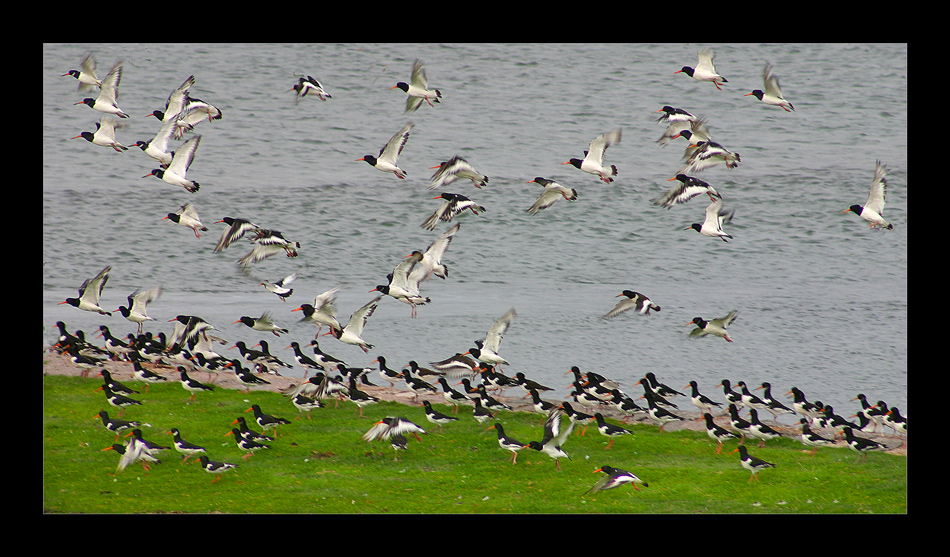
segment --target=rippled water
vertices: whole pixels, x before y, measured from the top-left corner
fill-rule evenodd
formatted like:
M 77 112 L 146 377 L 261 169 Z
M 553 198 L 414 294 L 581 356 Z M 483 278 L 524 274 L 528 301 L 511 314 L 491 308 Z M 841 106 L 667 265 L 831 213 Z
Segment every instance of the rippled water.
M 352 365 L 367 365 L 379 354 L 398 367 L 413 359 L 425 363 L 465 351 L 511 306 L 519 312 L 501 346 L 511 374 L 521 371 L 568 394 L 566 372 L 573 364 L 617 379 L 634 394 L 634 383 L 648 370 L 677 388 L 694 379 L 715 399 L 719 380 L 769 381 L 784 394 L 792 385 L 838 409 L 855 410 L 857 392 L 907 409 L 907 52 L 904 44 L 713 45 L 718 71 L 730 80 L 723 91 L 673 72 L 694 62 L 701 45 L 661 44 L 136 45 L 46 45 L 43 50 L 43 344 L 52 343 L 57 319 L 90 334 L 104 322 L 119 336 L 135 329 L 119 314 L 107 318 L 58 304 L 107 264 L 114 268 L 102 304 L 113 310 L 136 288 L 164 284 L 164 295 L 149 308 L 154 333 L 173 329 L 167 321 L 182 313 L 205 317 L 229 342 L 266 340 L 287 360 L 291 339 L 306 343 L 314 333 L 289 311 L 335 285 L 343 285 L 337 306 L 342 320 L 371 297 L 370 291 L 412 250 L 423 248 L 450 225 L 428 232 L 418 226 L 437 205 L 427 187 L 430 167 L 458 153 L 491 178 L 484 190 L 459 182 L 446 189 L 467 195 L 488 209 L 480 216 L 467 214 L 445 258 L 451 277 L 431 281 L 422 290 L 434 300 L 411 319 L 408 306 L 386 297 L 366 327 L 364 338 L 377 346 L 369 354 L 325 336 L 320 346 Z M 122 154 L 71 137 L 94 129 L 99 114 L 80 104 L 75 79 L 60 76 L 93 51 L 102 77 L 117 59 L 126 59 L 119 105 L 131 116 L 116 134 L 125 145 L 152 138 L 159 127 L 148 115 L 191 73 L 197 81 L 190 94 L 219 106 L 225 118 L 198 126 L 202 141 L 188 176 L 203 184 L 195 195 L 149 176 L 155 162 L 136 148 Z M 655 111 L 667 103 L 707 117 L 714 139 L 743 156 L 738 169 L 714 168 L 697 175 L 717 188 L 737 214 L 727 229 L 736 239 L 728 244 L 683 229 L 704 216 L 701 198 L 665 211 L 650 203 L 680 166 L 683 143 L 660 147 Z M 214 255 L 224 216 L 242 216 L 302 243 L 299 258 L 274 257 L 251 267 L 252 278 L 238 273 L 236 261 L 249 250 L 242 242 Z M 877 158 L 891 167 L 886 213 L 895 230 L 871 231 L 856 215 L 839 212 L 865 200 Z M 621 174 L 611 186 L 560 162 L 581 155 L 594 135 L 623 127 L 623 142 L 608 149 L 605 161 L 618 165 Z M 404 115 L 405 94 L 389 86 L 408 79 L 413 58 L 424 58 L 431 87 L 442 89 L 443 103 Z M 354 160 L 375 152 L 410 119 L 417 124 L 399 161 L 410 177 L 400 180 Z M 534 216 L 525 213 L 541 189 L 527 182 L 540 175 L 577 189 L 578 201 L 558 203 Z M 764 63 L 771 61 L 795 113 L 766 106 L 743 94 L 760 87 Z M 718 317 L 738 307 L 730 344 L 715 338 L 687 340 L 693 316 Z M 664 309 L 653 315 L 601 319 L 628 287 L 648 295 Z M 190 200 L 211 230 L 197 240 L 190 230 L 160 219 Z M 231 322 L 267 311 L 292 332 L 277 340 Z M 295 73 L 314 75 L 334 98 L 292 103 Z M 294 294 L 285 304 L 258 285 L 300 270 Z

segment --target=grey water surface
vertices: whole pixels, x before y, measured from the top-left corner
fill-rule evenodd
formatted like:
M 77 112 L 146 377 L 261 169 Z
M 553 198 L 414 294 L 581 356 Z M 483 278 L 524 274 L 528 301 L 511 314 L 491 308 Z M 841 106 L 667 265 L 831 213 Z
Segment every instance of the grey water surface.
M 290 341 L 309 342 L 316 330 L 291 310 L 337 284 L 342 287 L 337 305 L 341 321 L 376 294 L 370 292 L 411 250 L 422 249 L 454 223 L 442 223 L 431 233 L 418 226 L 439 205 L 427 187 L 432 166 L 458 153 L 491 179 L 483 190 L 461 180 L 444 189 L 471 197 L 488 211 L 456 217 L 461 226 L 445 257 L 451 275 L 422 284 L 432 301 L 410 319 L 410 307 L 386 297 L 366 325 L 363 338 L 376 345 L 368 354 L 325 335 L 320 346 L 353 366 L 367 366 L 382 354 L 393 368 L 415 360 L 423 365 L 467 350 L 512 306 L 518 313 L 499 350 L 511 364 L 504 369 L 558 388 L 549 398 L 567 398 L 571 365 L 616 379 L 629 394 L 642 394 L 636 382 L 648 371 L 677 389 L 696 379 L 704 393 L 722 401 L 719 381 L 769 382 L 779 396 L 794 387 L 851 415 L 858 392 L 908 411 L 907 46 L 901 44 L 45 44 L 43 50 L 43 346 L 54 343 L 58 319 L 91 337 L 101 323 L 122 337 L 136 327 L 117 313 L 107 317 L 58 304 L 107 264 L 113 267 L 101 304 L 115 310 L 137 288 L 163 284 L 164 295 L 148 307 L 150 332 L 171 332 L 174 316 L 193 313 L 212 323 L 227 343 L 269 341 L 273 353 L 291 360 Z M 220 107 L 224 119 L 196 127 L 203 138 L 188 175 L 202 184 L 195 195 L 147 175 L 157 164 L 136 147 L 121 153 L 72 137 L 94 129 L 100 114 L 81 104 L 76 79 L 61 75 L 76 68 L 86 52 L 94 52 L 102 78 L 117 59 L 125 60 L 118 104 L 130 115 L 116 136 L 123 145 L 153 138 L 160 124 L 149 115 L 192 73 L 197 81 L 190 94 Z M 651 204 L 682 164 L 683 139 L 661 148 L 657 111 L 666 104 L 706 117 L 714 139 L 742 156 L 738 169 L 719 166 L 696 175 L 714 186 L 735 211 L 728 244 L 684 228 L 704 218 L 705 196 L 667 210 Z M 245 240 L 212 254 L 226 216 L 247 218 L 302 244 L 297 259 L 277 255 L 240 272 L 236 261 L 251 249 Z M 877 159 L 889 166 L 886 214 L 894 230 L 871 230 L 856 214 L 840 212 L 866 199 Z M 611 185 L 561 162 L 583 155 L 591 138 L 619 127 L 623 142 L 608 149 L 604 160 L 620 169 Z M 416 124 L 398 163 L 409 175 L 404 181 L 354 160 L 377 151 L 408 120 Z M 391 86 L 408 79 L 414 58 L 425 60 L 430 87 L 442 90 L 442 102 L 405 115 L 405 93 Z M 718 72 L 729 80 L 722 91 L 674 71 L 694 63 L 704 45 L 714 48 Z M 771 62 L 794 112 L 766 106 L 745 93 L 762 88 L 762 66 Z M 717 338 L 687 339 L 692 317 L 721 317 L 738 308 L 729 343 Z M 603 319 L 624 288 L 642 292 L 663 308 L 649 317 L 630 313 Z M 533 216 L 525 212 L 540 192 L 537 175 L 577 189 L 577 201 L 562 200 Z M 210 231 L 201 237 L 162 218 L 190 201 Z M 291 89 L 300 73 L 315 76 L 333 97 L 325 102 L 309 97 L 294 105 Z M 291 332 L 278 338 L 232 322 L 265 312 Z M 300 271 L 286 303 L 258 285 Z

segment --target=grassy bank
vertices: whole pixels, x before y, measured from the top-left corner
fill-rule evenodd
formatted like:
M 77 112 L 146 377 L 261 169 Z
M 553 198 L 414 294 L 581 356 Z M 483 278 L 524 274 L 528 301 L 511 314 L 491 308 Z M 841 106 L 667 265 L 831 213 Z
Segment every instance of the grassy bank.
M 151 393 L 134 396 L 145 404 L 127 410 L 122 418 L 149 422 L 142 435 L 149 440 L 171 446 L 170 428 L 177 427 L 186 440 L 205 446 L 211 459 L 238 463 L 237 470 L 226 472 L 217 483 L 195 463 L 180 464 L 180 455 L 172 449 L 146 474 L 139 463 L 116 475 L 117 453 L 100 450 L 113 444 L 114 435 L 104 429 L 96 414 L 103 409 L 116 416 L 101 392 L 94 392 L 102 380 L 60 376 L 44 376 L 43 511 L 52 513 L 551 513 L 907 513 L 907 458 L 874 452 L 862 463 L 851 450 L 824 448 L 812 457 L 796 439 L 781 439 L 749 452 L 778 466 L 759 473 L 759 482 L 748 483 L 749 473 L 740 466 L 734 443 L 727 443 L 719 456 L 705 433 L 688 431 L 662 432 L 652 425 L 629 426 L 636 434 L 620 438 L 606 451 L 607 440 L 592 427 L 585 436 L 572 436 L 563 446 L 573 459 L 562 461 L 560 472 L 548 456 L 525 448 L 514 466 L 509 453 L 498 447 L 496 434 L 472 419 L 470 408 L 462 408 L 460 421 L 445 426 L 443 433 L 425 420 L 423 408 L 383 402 L 366 408 L 362 419 L 348 401 L 313 411 L 312 420 L 303 418 L 281 427 L 271 449 L 259 452 L 246 461 L 228 433 L 232 421 L 255 402 L 267 413 L 294 420 L 298 411 L 279 393 L 224 390 L 199 395 L 197 403 L 185 404 L 188 394 L 177 382 L 152 386 Z M 388 442 L 365 443 L 360 438 L 376 420 L 388 415 L 401 415 L 428 429 L 421 442 L 409 435 L 409 450 L 395 454 Z M 605 464 L 632 471 L 649 484 L 638 492 L 627 486 L 583 496 L 601 474 L 591 472 Z M 521 441 L 540 440 L 543 418 L 536 414 L 502 412 L 498 417 L 508 433 Z

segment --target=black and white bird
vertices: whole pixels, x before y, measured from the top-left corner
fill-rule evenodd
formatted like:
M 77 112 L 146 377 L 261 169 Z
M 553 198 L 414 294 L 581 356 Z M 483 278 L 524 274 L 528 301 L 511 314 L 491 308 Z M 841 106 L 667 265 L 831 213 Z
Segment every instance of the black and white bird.
M 281 327 L 272 320 L 270 312 L 264 312 L 260 317 L 254 318 L 247 316 L 243 316 L 238 320 L 232 323 L 233 324 L 241 323 L 254 330 L 268 332 L 270 332 L 276 336 L 280 336 L 280 334 L 288 332 L 288 329 Z
M 845 440 L 850 448 L 859 454 L 858 461 L 866 460 L 868 451 L 884 451 L 888 450 L 888 446 L 866 438 L 856 436 L 850 426 L 843 429 Z
M 673 73 L 685 73 L 689 76 L 698 81 L 708 81 L 713 83 L 717 89 L 722 90 L 720 85 L 729 81 L 725 78 L 718 74 L 714 64 L 714 54 L 712 50 L 707 47 L 699 51 L 696 67 L 684 66 L 679 70 Z
M 404 179 L 408 174 L 397 165 L 398 159 L 404 148 L 414 124 L 411 121 L 402 127 L 380 150 L 378 156 L 366 155 L 356 161 L 364 161 L 378 170 L 393 173 L 400 179 Z
M 691 403 L 703 412 L 710 413 L 715 409 L 719 409 L 722 408 L 722 404 L 713 400 L 699 392 L 698 383 L 694 379 L 687 385 L 691 389 L 690 394 Z
M 427 434 L 426 430 L 406 418 L 396 416 L 384 418 L 373 425 L 362 437 L 363 440 L 369 442 L 380 439 L 387 440 L 397 435 L 413 434 L 417 439 L 421 441 L 419 434 Z
M 221 474 L 229 470 L 235 469 L 238 465 L 220 461 L 212 461 L 205 455 L 200 455 L 199 459 L 201 466 L 207 473 L 214 474 L 216 478 L 210 483 L 214 483 L 220 480 Z
M 734 322 L 737 316 L 737 310 L 733 310 L 723 317 L 714 319 L 708 321 L 700 317 L 694 317 L 692 321 L 685 326 L 693 325 L 697 326 L 689 332 L 690 338 L 700 338 L 709 335 L 717 336 L 729 342 L 733 342 L 726 329 Z
M 569 201 L 573 201 L 577 199 L 577 193 L 575 189 L 566 187 L 561 185 L 555 181 L 540 177 L 535 178 L 527 183 L 536 183 L 544 188 L 542 192 L 535 201 L 526 211 L 530 214 L 535 214 L 542 210 L 551 206 L 562 197 Z
M 159 130 L 151 140 L 147 141 L 138 140 L 129 147 L 138 147 L 146 154 L 159 163 L 162 168 L 167 168 L 171 163 L 175 153 L 169 149 L 169 143 L 173 136 L 176 130 L 176 120 L 173 118 L 163 122 Z
M 748 453 L 747 449 L 744 445 L 740 445 L 731 452 L 740 452 L 740 465 L 751 472 L 749 482 L 758 481 L 757 474 L 760 471 L 769 468 L 776 467 L 776 465 L 756 457 Z
M 751 407 L 750 412 L 750 432 L 752 437 L 760 440 L 758 447 L 763 448 L 767 440 L 781 438 L 782 434 L 769 426 L 761 422 L 758 417 L 757 410 Z
M 214 387 L 210 385 L 206 385 L 188 376 L 186 368 L 180 365 L 177 369 L 178 369 L 180 377 L 180 381 L 183 388 L 191 393 L 191 396 L 186 400 L 197 402 L 197 394 L 200 392 L 210 392 L 214 390 Z
M 434 103 L 439 103 L 442 96 L 440 89 L 428 89 L 428 81 L 423 61 L 417 58 L 413 63 L 410 83 L 399 82 L 389 89 L 399 89 L 408 94 L 406 101 L 405 112 L 408 113 L 416 111 L 421 105 L 423 101 L 434 107 Z
M 79 83 L 78 90 L 81 92 L 94 89 L 96 87 L 101 87 L 102 82 L 97 76 L 97 62 L 91 53 L 87 53 L 82 60 L 80 66 L 82 70 L 70 70 L 61 76 L 71 76 L 77 79 Z
M 111 266 L 106 266 L 94 277 L 90 279 L 86 279 L 79 288 L 79 298 L 68 298 L 57 305 L 68 304 L 82 310 L 96 312 L 103 315 L 111 315 L 111 313 L 104 310 L 99 304 L 99 298 L 109 278 L 109 274 L 111 271 Z
M 249 370 L 241 365 L 240 361 L 236 359 L 231 360 L 232 365 L 231 367 L 240 383 L 245 386 L 245 393 L 249 393 L 252 386 L 262 386 L 271 384 L 270 382 L 254 374 Z
M 236 428 L 232 428 L 225 436 L 233 436 L 239 449 L 244 452 L 243 459 L 246 460 L 252 456 L 256 452 L 265 449 L 271 448 L 271 446 L 243 436 L 240 430 Z
M 630 290 L 624 290 L 615 297 L 626 297 L 619 302 L 608 312 L 604 316 L 604 318 L 611 318 L 630 310 L 635 310 L 636 313 L 643 315 L 650 315 L 650 311 L 660 311 L 661 307 L 654 303 L 647 297 L 640 293 Z
M 812 431 L 809 425 L 809 419 L 802 417 L 799 422 L 802 430 L 800 439 L 801 439 L 802 444 L 811 448 L 810 454 L 816 454 L 817 448 L 823 446 L 834 446 L 836 441 L 824 437 Z
M 418 257 L 418 261 L 408 275 L 409 282 L 418 284 L 424 281 L 430 281 L 432 274 L 446 280 L 449 273 L 448 267 L 441 261 L 455 234 L 460 230 L 460 223 L 456 223 L 429 245 L 424 252 L 414 251 L 409 257 Z
M 428 400 L 424 400 L 423 403 L 427 420 L 431 423 L 438 425 L 441 433 L 442 429 L 442 426 L 449 423 L 460 420 L 459 418 L 442 413 L 434 409 Z
M 343 329 L 336 316 L 335 304 L 340 287 L 335 287 L 318 295 L 314 300 L 313 304 L 304 304 L 291 311 L 303 311 L 303 316 L 299 322 L 303 322 L 314 323 L 319 327 L 315 337 L 319 336 L 323 326 L 327 326 L 331 328 Z
M 853 212 L 869 223 L 869 228 L 893 229 L 893 225 L 887 222 L 883 216 L 887 183 L 885 178 L 889 169 L 878 160 L 875 165 L 875 172 L 868 197 L 864 205 L 852 205 L 841 213 Z
M 288 258 L 297 257 L 300 246 L 300 242 L 288 240 L 282 233 L 276 230 L 258 228 L 253 232 L 257 235 L 252 240 L 254 246 L 250 252 L 237 261 L 242 267 L 246 267 L 253 263 L 257 263 L 274 255 L 285 253 Z
M 228 227 L 223 233 L 212 252 L 218 253 L 229 246 L 229 245 L 243 237 L 248 231 L 255 231 L 261 228 L 261 227 L 246 219 L 231 217 L 225 217 L 218 221 L 214 224 L 225 223 Z
M 542 452 L 555 460 L 556 468 L 560 471 L 559 459 L 564 458 L 571 460 L 569 455 L 563 450 L 563 445 L 569 437 L 575 426 L 574 420 L 569 420 L 568 426 L 562 430 L 561 425 L 561 418 L 564 414 L 563 410 L 555 406 L 549 410 L 544 426 L 544 432 L 541 441 L 530 441 L 528 445 L 529 448 Z
M 471 355 L 481 362 L 491 365 L 495 365 L 499 364 L 506 365 L 509 363 L 498 354 L 501 341 L 517 314 L 515 308 L 511 308 L 492 325 L 486 334 L 486 336 L 477 347 L 469 350 L 465 355 Z
M 166 433 L 173 435 L 173 445 L 177 451 L 183 455 L 182 463 L 187 462 L 188 458 L 202 453 L 206 453 L 205 447 L 200 446 L 182 439 L 181 434 L 178 428 L 173 428 Z
M 654 113 L 665 113 L 660 117 L 656 122 L 668 124 L 664 134 L 655 142 L 665 147 L 671 140 L 679 135 L 681 131 L 690 129 L 690 122 L 697 120 L 697 117 L 685 110 L 667 105 Z
M 603 157 L 607 148 L 616 143 L 620 143 L 622 136 L 622 129 L 617 129 L 598 136 L 591 141 L 583 159 L 572 158 L 568 161 L 560 164 L 570 164 L 582 171 L 598 176 L 603 181 L 610 184 L 618 174 L 617 165 L 603 166 Z
M 206 231 L 209 229 L 201 223 L 197 210 L 192 203 L 186 203 L 173 213 L 168 213 L 162 220 L 168 219 L 175 223 L 192 229 L 197 239 L 201 237 L 199 231 Z
M 121 80 L 123 67 L 123 62 L 119 61 L 113 67 L 104 79 L 100 82 L 100 92 L 97 98 L 85 98 L 73 105 L 84 104 L 97 111 L 117 116 L 121 118 L 128 118 L 129 116 L 117 106 L 117 102 L 119 95 L 119 85 Z
M 127 297 L 128 302 L 128 306 L 121 306 L 115 311 L 119 312 L 128 320 L 137 324 L 139 334 L 143 334 L 143 326 L 145 321 L 154 321 L 154 318 L 147 316 L 147 305 L 156 300 L 161 294 L 163 289 L 160 285 L 147 289 L 137 289 Z
M 295 91 L 294 104 L 298 104 L 299 100 L 305 97 L 309 94 L 318 98 L 323 102 L 332 97 L 316 79 L 308 75 L 305 77 L 300 77 L 297 83 L 288 91 Z
M 250 408 L 246 409 L 244 412 L 253 412 L 255 421 L 265 434 L 268 429 L 272 429 L 274 432 L 274 437 L 276 438 L 277 427 L 281 425 L 291 424 L 291 421 L 284 418 L 270 415 L 263 412 L 258 404 L 252 404 Z
M 743 96 L 754 96 L 766 105 L 777 106 L 788 112 L 794 111 L 793 105 L 783 97 L 782 91 L 779 82 L 778 77 L 772 74 L 772 64 L 765 64 L 763 72 L 764 91 L 757 89 Z
M 432 199 L 441 199 L 443 200 L 439 208 L 430 215 L 420 226 L 427 230 L 433 230 L 439 221 L 448 222 L 466 210 L 471 210 L 473 214 L 477 215 L 481 212 L 486 211 L 485 207 L 479 205 L 464 195 L 452 193 L 444 193 Z
M 374 347 L 374 345 L 363 340 L 362 336 L 365 325 L 369 317 L 371 317 L 383 296 L 377 296 L 368 302 L 363 306 L 351 314 L 346 326 L 341 329 L 336 329 L 331 327 L 329 332 L 323 334 L 330 335 L 344 343 L 357 346 L 365 352 Z
M 712 203 L 717 199 L 721 199 L 721 195 L 710 185 L 706 182 L 694 177 L 688 176 L 684 174 L 678 174 L 674 178 L 670 178 L 668 181 L 678 180 L 679 184 L 675 185 L 662 195 L 651 200 L 655 204 L 668 209 L 675 205 L 684 203 L 697 196 L 704 194 L 708 195 Z
M 599 412 L 594 415 L 597 424 L 598 430 L 602 435 L 611 438 L 606 448 L 610 449 L 616 438 L 625 435 L 633 435 L 632 431 L 622 427 L 606 422 L 603 415 Z
M 139 406 L 143 404 L 142 402 L 121 394 L 113 392 L 109 384 L 104 384 L 101 389 L 104 393 L 109 404 L 119 409 L 118 417 L 121 417 L 125 409 L 132 406 Z
M 640 491 L 636 484 L 641 484 L 645 487 L 649 487 L 649 483 L 644 482 L 633 473 L 607 465 L 603 465 L 593 473 L 602 472 L 606 474 L 600 478 L 584 495 L 588 493 L 612 489 L 619 487 L 626 484 L 630 484 L 635 490 Z
M 728 169 L 736 168 L 741 160 L 740 154 L 727 149 L 721 144 L 708 139 L 697 141 L 694 134 L 687 150 L 688 155 L 683 166 L 677 171 L 676 175 L 683 174 L 689 174 L 702 171 L 720 164 L 725 164 Z M 681 135 L 685 137 L 691 132 L 683 131 Z
M 414 268 L 423 258 L 423 253 L 415 251 L 400 262 L 388 276 L 390 282 L 385 285 L 377 285 L 371 292 L 378 291 L 410 306 L 411 310 L 411 317 L 416 317 L 417 311 L 417 306 L 426 304 L 430 302 L 430 298 L 421 295 L 419 289 L 419 280 L 410 280 L 410 276 Z
M 771 384 L 768 382 L 764 382 L 754 389 L 762 389 L 763 391 L 762 400 L 765 402 L 767 410 L 773 414 L 773 418 L 777 419 L 778 416 L 784 414 L 792 414 L 795 412 L 773 397 L 771 393 Z
M 193 161 L 202 136 L 196 135 L 180 146 L 175 152 L 171 162 L 166 168 L 153 169 L 150 173 L 146 174 L 143 178 L 154 176 L 172 185 L 182 187 L 189 192 L 194 193 L 200 189 L 200 184 L 193 180 L 187 178 L 186 175 Z
M 298 273 L 296 272 L 285 277 L 278 281 L 273 283 L 266 281 L 260 283 L 259 286 L 264 286 L 266 290 L 275 294 L 283 301 L 293 293 L 293 288 L 287 286 L 298 278 Z
M 92 132 L 84 131 L 78 135 L 71 138 L 72 139 L 82 138 L 96 145 L 113 148 L 118 153 L 129 149 L 117 141 L 115 135 L 115 130 L 121 126 L 116 119 L 109 116 L 103 116 L 96 124 L 96 131 Z
M 695 230 L 702 235 L 720 239 L 725 242 L 734 237 L 723 231 L 723 224 L 731 222 L 734 215 L 734 208 L 723 209 L 723 203 L 721 199 L 715 199 L 705 208 L 705 218 L 703 224 L 694 223 L 683 230 Z
M 489 181 L 488 177 L 480 173 L 465 159 L 456 155 L 434 167 L 430 167 L 430 169 L 437 169 L 430 178 L 428 189 L 431 190 L 446 186 L 460 179 L 470 179 L 476 188 L 481 188 L 487 185 Z
M 506 434 L 502 425 L 499 421 L 485 430 L 487 431 L 493 429 L 497 431 L 497 442 L 502 449 L 510 451 L 512 454 L 512 464 L 516 464 L 517 452 L 529 446 L 526 444 L 521 442 Z
M 193 74 L 183 81 L 181 85 L 170 93 L 166 101 L 164 111 L 155 110 L 145 117 L 154 117 L 165 124 L 171 123 L 173 126 L 184 110 L 189 100 L 188 91 L 197 82 Z
M 125 432 L 144 425 L 148 425 L 138 421 L 128 421 L 116 418 L 110 418 L 107 411 L 101 410 L 93 419 L 99 418 L 106 430 L 116 434 L 115 440 L 118 441 L 121 434 Z
M 710 438 L 718 443 L 716 454 L 720 454 L 723 442 L 727 440 L 736 439 L 740 439 L 741 436 L 725 429 L 716 424 L 715 423 L 711 414 L 707 412 L 702 415 L 705 421 L 707 434 Z

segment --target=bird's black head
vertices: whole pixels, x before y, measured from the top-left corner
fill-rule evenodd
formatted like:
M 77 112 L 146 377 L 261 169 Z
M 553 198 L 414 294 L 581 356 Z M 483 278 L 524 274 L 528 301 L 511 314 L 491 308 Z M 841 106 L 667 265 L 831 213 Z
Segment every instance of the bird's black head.
M 570 164 L 579 169 L 580 169 L 581 165 L 583 161 L 582 159 L 573 158 L 568 161 L 569 165 Z
M 362 160 L 366 162 L 372 166 L 375 166 L 377 161 L 376 157 L 372 155 L 366 155 L 362 158 L 356 160 Z
M 153 116 L 157 118 L 158 120 L 162 121 L 164 118 L 164 112 L 157 110 L 156 110 L 151 113 L 146 115 L 146 117 Z
M 762 90 L 760 90 L 756 89 L 744 96 L 748 96 L 750 95 L 754 96 L 759 100 L 761 101 L 763 97 L 764 93 Z
M 864 208 L 860 205 L 856 204 L 849 206 L 849 210 L 859 215 L 860 215 L 863 209 Z
M 398 82 L 393 88 L 398 88 L 405 92 L 408 92 L 409 86 L 407 83 L 403 82 Z
M 678 71 L 673 73 L 685 73 L 691 77 L 692 77 L 694 72 L 694 68 L 688 66 L 684 66 Z
M 696 232 L 701 232 L 702 226 L 702 225 L 697 223 L 693 223 L 688 227 L 683 230 L 687 230 L 692 229 L 698 231 Z

